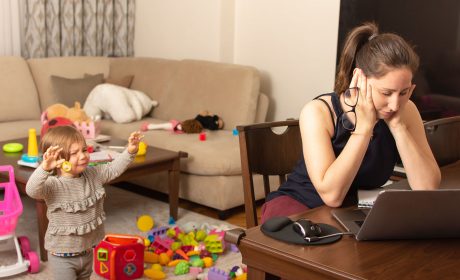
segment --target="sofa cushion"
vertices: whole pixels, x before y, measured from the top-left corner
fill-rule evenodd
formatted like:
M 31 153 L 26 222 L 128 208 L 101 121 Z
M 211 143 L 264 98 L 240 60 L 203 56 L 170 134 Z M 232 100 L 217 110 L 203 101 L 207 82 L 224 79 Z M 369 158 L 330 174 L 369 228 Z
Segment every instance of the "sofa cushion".
M 53 104 L 58 103 L 54 96 L 50 77 L 53 75 L 68 78 L 83 78 L 84 73 L 93 74 L 103 73 L 106 78 L 109 72 L 109 58 L 105 57 L 51 57 L 49 58 L 45 58 L 29 59 L 28 62 L 30 68 L 39 94 L 40 102 L 40 106 L 42 111 Z
M 76 101 L 77 101 L 83 106 L 90 92 L 98 85 L 102 83 L 104 79 L 103 74 L 97 74 L 95 75 L 86 75 L 82 78 L 71 79 L 53 75 L 51 77 L 51 82 L 53 90 L 54 100 L 69 107 L 73 107 Z
M 167 91 L 170 85 L 172 77 L 176 71 L 180 61 L 156 58 L 133 58 L 122 57 L 118 58 L 110 58 L 110 77 L 119 78 L 128 75 L 134 75 L 130 88 L 146 93 L 152 100 L 159 100 Z
M 212 62 L 192 60 L 182 60 L 178 66 L 177 70 L 174 75 L 168 89 L 167 94 L 161 96 L 158 107 L 154 112 L 154 117 L 160 119 L 166 120 L 173 119 L 184 120 L 193 118 L 200 112 L 207 109 L 210 113 L 219 115 L 225 123 L 224 129 L 229 130 L 233 129 L 238 125 L 254 123 L 256 115 L 257 104 L 259 95 L 259 75 L 257 70 L 251 67 L 245 66 Z
M 0 59 L 0 87 L 2 94 L 2 99 L 0 103 L 0 122 L 23 120 L 38 119 L 40 116 L 40 108 L 38 98 L 38 94 L 30 71 L 26 61 L 20 57 L 12 57 L 2 56 Z
M 192 174 L 201 175 L 237 175 L 241 174 L 241 166 L 238 136 L 234 136 L 231 131 L 222 130 L 214 131 L 206 131 L 206 141 L 199 141 L 199 134 L 176 134 L 170 131 L 160 130 L 153 130 L 144 132 L 145 140 L 149 145 L 170 150 L 187 152 L 189 156 L 187 159 L 181 160 L 181 171 Z M 124 124 L 116 124 L 112 121 L 103 120 L 101 126 L 101 133 L 108 134 L 121 139 L 127 139 L 130 133 L 139 129 L 142 123 L 145 121 L 153 123 L 159 123 L 164 122 L 157 119 L 148 118 L 141 121 Z
M 9 121 L 10 122 L 0 122 L 0 141 L 3 141 L 15 139 L 28 137 L 28 130 L 31 128 L 35 128 L 38 136 L 40 132 L 41 127 L 41 123 L 38 118 L 35 120 Z M 27 150 L 24 151 L 27 152 Z

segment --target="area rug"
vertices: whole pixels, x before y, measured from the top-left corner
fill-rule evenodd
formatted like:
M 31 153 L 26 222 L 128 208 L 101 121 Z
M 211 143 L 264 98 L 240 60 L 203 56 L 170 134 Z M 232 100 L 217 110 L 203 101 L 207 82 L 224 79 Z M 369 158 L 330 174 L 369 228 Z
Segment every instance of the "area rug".
M 146 237 L 146 234 L 140 231 L 136 225 L 137 217 L 144 215 L 149 215 L 153 218 L 156 225 L 168 225 L 169 217 L 169 204 L 127 191 L 113 186 L 106 187 L 107 197 L 105 203 L 105 209 L 107 216 L 105 227 L 107 233 L 134 234 Z M 35 205 L 33 201 L 26 197 L 22 197 L 24 209 L 23 213 L 19 220 L 16 230 L 16 236 L 24 235 L 30 238 L 32 248 L 38 252 L 37 220 L 35 213 Z M 206 223 L 211 226 L 230 229 L 236 227 L 231 224 L 183 209 L 179 207 L 179 217 L 176 223 L 179 227 L 187 223 L 192 222 L 200 224 Z M 241 254 L 227 250 L 216 260 L 215 267 L 224 270 L 228 272 L 233 266 L 241 266 Z M 46 262 L 41 262 L 40 272 L 36 274 L 30 274 L 24 273 L 7 278 L 1 279 L 53 279 Z M 11 251 L 0 252 L 0 271 L 2 265 L 15 263 L 16 256 L 15 251 Z M 196 278 L 190 275 L 175 276 L 172 268 L 166 268 L 167 279 L 187 280 Z M 104 279 L 93 273 L 91 279 L 99 280 Z

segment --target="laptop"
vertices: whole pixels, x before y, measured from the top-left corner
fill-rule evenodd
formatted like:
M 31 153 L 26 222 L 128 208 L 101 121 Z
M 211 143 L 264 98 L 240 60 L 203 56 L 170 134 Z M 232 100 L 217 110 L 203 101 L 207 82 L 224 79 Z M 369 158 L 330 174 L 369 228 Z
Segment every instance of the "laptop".
M 368 209 L 362 209 L 358 208 L 354 209 L 333 209 L 332 214 L 337 221 L 348 231 L 353 233 L 357 240 L 382 240 L 415 239 L 460 238 L 460 189 L 443 189 L 439 190 L 384 190 L 380 192 L 372 208 Z

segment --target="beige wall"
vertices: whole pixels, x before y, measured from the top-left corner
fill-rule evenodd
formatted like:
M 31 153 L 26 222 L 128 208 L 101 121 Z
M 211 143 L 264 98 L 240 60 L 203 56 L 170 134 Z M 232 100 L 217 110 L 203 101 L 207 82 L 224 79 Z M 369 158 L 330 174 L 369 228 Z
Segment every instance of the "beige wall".
M 262 73 L 262 91 L 268 94 L 271 100 L 268 120 L 279 120 L 298 116 L 303 105 L 316 95 L 333 90 L 340 0 L 291 0 L 287 1 L 273 0 L 137 0 L 136 6 L 135 56 L 148 56 L 178 59 L 191 58 L 250 65 L 257 67 Z

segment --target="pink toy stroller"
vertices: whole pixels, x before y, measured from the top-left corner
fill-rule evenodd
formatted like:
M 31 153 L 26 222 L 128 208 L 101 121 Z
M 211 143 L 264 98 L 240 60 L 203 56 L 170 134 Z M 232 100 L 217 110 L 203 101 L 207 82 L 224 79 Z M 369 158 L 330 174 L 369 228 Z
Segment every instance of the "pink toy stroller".
M 40 263 L 37 253 L 30 250 L 30 244 L 29 239 L 25 236 L 15 237 L 14 232 L 16 227 L 17 221 L 23 210 L 23 207 L 15 182 L 13 167 L 8 165 L 9 166 L 0 166 L 0 172 L 9 172 L 9 182 L 0 182 L 0 251 L 11 250 L 11 243 L 14 243 L 17 255 L 17 263 L 5 266 L 0 266 L 0 277 L 4 277 L 18 274 L 27 271 L 30 273 L 36 273 L 39 271 Z

